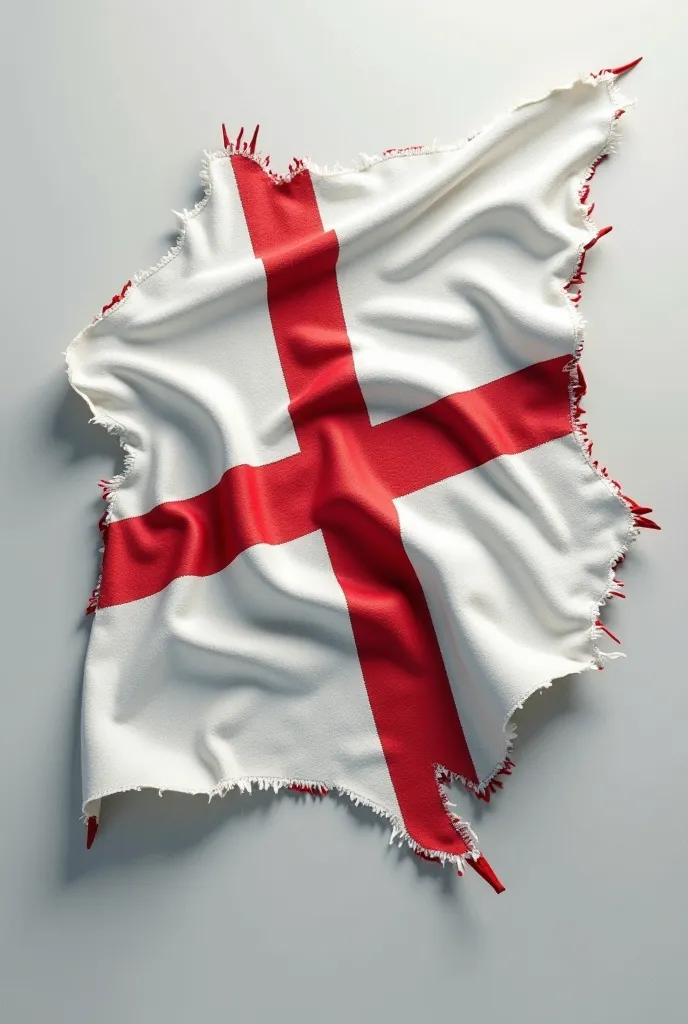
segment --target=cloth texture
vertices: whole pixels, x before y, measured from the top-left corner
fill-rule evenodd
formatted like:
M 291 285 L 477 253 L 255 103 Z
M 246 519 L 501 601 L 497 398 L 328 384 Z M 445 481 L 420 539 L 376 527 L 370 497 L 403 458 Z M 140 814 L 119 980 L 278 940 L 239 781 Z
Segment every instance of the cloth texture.
M 612 144 L 621 110 L 616 72 L 606 70 L 519 106 L 461 144 L 390 150 L 351 169 L 321 170 L 302 160 L 278 177 L 244 135 L 205 157 L 203 200 L 183 215 L 180 241 L 157 266 L 135 278 L 72 343 L 67 354 L 70 382 L 89 404 L 94 420 L 120 435 L 125 469 L 104 487 L 103 562 L 85 668 L 82 724 L 83 814 L 97 820 L 104 796 L 136 788 L 218 795 L 233 787 L 287 787 L 344 793 L 390 819 L 394 833 L 422 855 L 462 866 L 481 857 L 476 836 L 447 803 L 447 785 L 458 782 L 485 799 L 511 768 L 512 716 L 529 695 L 561 676 L 602 667 L 600 608 L 620 584 L 614 574 L 645 513 L 593 461 L 580 417 L 582 324 L 577 308 L 584 256 L 601 234 L 589 220 L 588 180 Z

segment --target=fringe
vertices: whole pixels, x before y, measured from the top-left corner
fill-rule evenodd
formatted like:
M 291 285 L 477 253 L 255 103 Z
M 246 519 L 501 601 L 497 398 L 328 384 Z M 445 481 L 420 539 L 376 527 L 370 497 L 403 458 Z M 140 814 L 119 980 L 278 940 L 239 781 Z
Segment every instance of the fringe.
M 453 813 L 448 812 L 454 826 L 467 847 L 466 854 L 453 854 L 440 850 L 435 850 L 422 846 L 408 833 L 402 819 L 381 805 L 347 788 L 337 784 L 309 779 L 292 779 L 269 776 L 245 776 L 240 778 L 222 781 L 210 791 L 185 791 L 175 788 L 173 792 L 186 792 L 190 795 L 207 795 L 209 802 L 215 797 L 222 797 L 233 790 L 250 795 L 255 787 L 258 791 L 290 792 L 321 797 L 333 793 L 347 798 L 357 806 L 364 806 L 391 824 L 391 833 L 388 846 L 396 843 L 399 849 L 405 845 L 415 854 L 424 859 L 436 862 L 443 866 L 450 863 L 455 865 L 460 876 L 466 865 L 478 861 L 487 863 L 479 849 L 477 837 L 468 824 Z M 145 787 L 129 787 L 125 790 L 108 791 L 90 799 L 83 806 L 82 817 L 87 829 L 87 849 L 91 846 L 98 830 L 100 815 L 100 803 L 105 797 L 125 792 L 138 791 Z M 98 807 L 97 813 L 87 813 L 94 805 Z M 167 790 L 160 788 L 158 792 L 161 798 Z M 446 796 L 441 794 L 447 807 Z
M 602 610 L 610 599 L 627 597 L 620 589 L 625 586 L 615 573 L 625 558 L 632 542 L 636 540 L 642 528 L 660 530 L 660 526 L 648 516 L 653 510 L 636 502 L 623 492 L 620 485 L 593 456 L 593 444 L 589 437 L 581 401 L 586 392 L 586 384 L 580 364 L 584 343 L 584 321 L 578 309 L 586 272 L 584 266 L 586 257 L 591 248 L 612 230 L 611 225 L 596 229 L 591 218 L 595 204 L 588 205 L 592 180 L 598 168 L 615 150 L 619 134 L 618 121 L 632 103 L 620 97 L 616 79 L 639 63 L 640 58 L 629 64 L 591 74 L 590 79 L 603 84 L 608 89 L 612 110 L 607 138 L 603 148 L 585 172 L 578 189 L 579 207 L 583 222 L 590 232 L 590 236 L 577 253 L 573 272 L 563 287 L 563 295 L 572 316 L 574 335 L 573 357 L 565 369 L 569 374 L 569 389 L 572 430 L 586 461 L 623 505 L 628 517 L 628 526 L 625 539 L 620 548 L 612 554 L 609 562 L 607 587 L 591 608 L 589 633 L 591 662 L 578 671 L 602 670 L 606 661 L 626 656 L 620 652 L 608 652 L 600 649 L 597 642 L 603 634 L 619 645 L 621 640 L 602 622 Z M 438 777 L 442 783 L 457 781 L 481 800 L 489 802 L 491 795 L 504 786 L 499 777 L 510 775 L 515 765 L 510 756 L 516 735 L 512 717 L 533 694 L 552 685 L 553 679 L 539 682 L 509 712 L 504 721 L 505 747 L 503 759 L 486 779 L 476 786 L 466 779 L 439 768 Z
M 314 786 L 295 783 L 288 788 L 295 792 L 312 795 L 310 796 L 321 798 L 328 794 L 328 789 L 323 786 Z
M 590 232 L 590 237 L 578 253 L 573 273 L 563 287 L 564 295 L 571 313 L 574 330 L 574 354 L 568 366 L 572 430 L 586 461 L 622 504 L 628 515 L 628 527 L 624 544 L 611 556 L 608 572 L 608 585 L 591 610 L 589 634 L 592 654 L 591 668 L 603 669 L 603 660 L 624 655 L 600 651 L 596 642 L 603 633 L 619 645 L 621 640 L 602 622 L 602 610 L 611 598 L 626 598 L 618 588 L 624 586 L 614 572 L 625 558 L 631 543 L 636 540 L 641 528 L 660 529 L 659 525 L 647 516 L 653 509 L 639 504 L 623 492 L 619 483 L 593 455 L 593 443 L 589 437 L 582 400 L 588 389 L 580 364 L 584 346 L 584 322 L 578 309 L 586 272 L 584 266 L 587 255 L 591 248 L 612 230 L 611 225 L 596 230 L 591 218 L 595 204 L 587 206 L 592 180 L 599 166 L 614 151 L 618 135 L 618 121 L 631 104 L 620 97 L 616 81 L 618 77 L 638 64 L 640 59 L 616 69 L 606 69 L 591 75 L 591 79 L 604 82 L 608 89 L 613 112 L 604 149 L 591 164 L 581 182 L 578 191 L 579 207 L 583 222 Z
M 581 400 L 587 390 L 580 362 L 583 350 L 584 322 L 578 309 L 585 277 L 584 266 L 587 252 L 613 229 L 610 225 L 596 230 L 591 219 L 595 204 L 587 205 L 591 188 L 590 184 L 598 168 L 614 150 L 618 135 L 618 120 L 632 104 L 618 96 L 616 78 L 638 64 L 639 59 L 619 68 L 607 69 L 591 74 L 590 78 L 604 83 L 609 92 L 612 108 L 609 130 L 603 149 L 591 163 L 580 182 L 578 196 L 584 225 L 590 229 L 591 236 L 577 253 L 573 272 L 563 287 L 564 298 L 571 312 L 574 330 L 574 353 L 568 365 L 572 431 L 578 441 L 585 460 L 622 503 L 628 515 L 628 527 L 625 540 L 620 549 L 613 553 L 609 563 L 608 584 L 603 594 L 594 602 L 590 615 L 589 637 L 591 646 L 591 662 L 579 671 L 604 669 L 604 661 L 625 657 L 624 653 L 602 651 L 596 641 L 604 634 L 620 646 L 621 641 L 602 621 L 602 609 L 613 597 L 625 599 L 626 595 L 619 590 L 625 586 L 616 575 L 616 570 L 623 561 L 630 546 L 642 528 L 659 530 L 660 526 L 647 516 L 653 509 L 639 504 L 623 492 L 620 485 L 592 455 L 594 446 L 588 435 Z M 503 758 L 488 776 L 477 785 L 440 765 L 434 766 L 439 787 L 458 783 L 486 804 L 504 786 L 503 777 L 510 776 L 515 766 L 511 753 L 517 734 L 511 718 L 533 694 L 552 685 L 552 679 L 539 682 L 509 711 L 504 723 L 505 746 Z M 386 151 L 394 153 L 407 151 Z

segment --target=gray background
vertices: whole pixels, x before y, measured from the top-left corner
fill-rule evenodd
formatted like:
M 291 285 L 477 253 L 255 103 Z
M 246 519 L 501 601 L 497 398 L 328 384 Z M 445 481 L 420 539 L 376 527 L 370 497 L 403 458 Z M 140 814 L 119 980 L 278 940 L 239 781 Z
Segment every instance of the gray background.
M 0 721 L 0 1018 L 4 1022 L 269 1022 L 513 1020 L 552 1024 L 679 1022 L 685 1017 L 687 790 L 685 631 L 685 512 L 679 500 L 685 470 L 687 357 L 685 344 L 686 6 L 666 0 L 579 0 L 570 6 L 551 0 L 465 4 L 452 0 L 284 0 L 195 0 L 5 2 L 2 18 L 2 440 L 2 697 Z M 231 132 L 260 120 L 263 146 L 282 170 L 294 154 L 330 163 L 396 145 L 461 138 L 519 100 L 641 53 L 646 60 L 624 83 L 639 105 L 624 121 L 621 150 L 595 178 L 596 221 L 616 229 L 590 256 L 583 308 L 589 323 L 585 361 L 591 429 L 598 452 L 634 498 L 654 506 L 664 532 L 643 534 L 625 565 L 628 601 L 612 603 L 607 622 L 622 635 L 628 658 L 537 696 L 520 716 L 516 772 L 498 799 L 472 813 L 484 848 L 509 889 L 499 898 L 474 875 L 459 878 L 387 846 L 388 829 L 336 800 L 231 795 L 220 801 L 143 794 L 111 799 L 97 844 L 87 855 L 80 821 L 78 726 L 81 672 L 90 623 L 81 613 L 96 575 L 97 478 L 112 473 L 116 448 L 67 388 L 62 355 L 68 343 L 133 272 L 159 259 L 175 226 L 170 209 L 193 204 L 202 149 L 219 147 L 223 119 Z

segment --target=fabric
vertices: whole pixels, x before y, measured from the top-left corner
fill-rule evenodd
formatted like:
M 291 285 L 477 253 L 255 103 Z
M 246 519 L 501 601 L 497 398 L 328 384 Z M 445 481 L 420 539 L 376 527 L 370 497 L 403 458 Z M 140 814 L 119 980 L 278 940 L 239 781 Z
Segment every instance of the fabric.
M 424 857 L 474 866 L 501 890 L 470 829 L 447 804 L 447 785 L 459 781 L 485 799 L 510 769 L 511 717 L 528 696 L 560 676 L 602 666 L 600 607 L 620 586 L 613 572 L 638 528 L 652 523 L 592 459 L 578 402 L 585 387 L 578 365 L 582 336 L 577 305 L 585 255 L 600 236 L 589 218 L 588 181 L 612 142 L 622 104 L 615 92 L 619 69 L 600 73 L 521 105 L 460 145 L 387 151 L 352 170 L 326 171 L 299 160 L 280 178 L 242 135 L 205 159 L 203 201 L 182 216 L 181 240 L 158 265 L 128 284 L 67 350 L 69 377 L 99 423 L 121 435 L 125 471 L 104 486 L 103 561 L 85 670 L 83 706 L 83 809 L 93 838 L 104 796 L 137 788 L 218 795 L 233 787 L 284 787 L 345 794 L 390 819 L 394 834 Z

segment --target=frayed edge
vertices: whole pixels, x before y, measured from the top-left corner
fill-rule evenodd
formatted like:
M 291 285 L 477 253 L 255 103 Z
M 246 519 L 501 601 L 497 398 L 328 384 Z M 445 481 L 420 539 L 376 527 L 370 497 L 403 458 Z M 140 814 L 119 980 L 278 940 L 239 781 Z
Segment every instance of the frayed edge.
M 445 807 L 451 807 L 444 787 L 452 786 L 457 783 L 470 792 L 477 798 L 486 803 L 490 802 L 491 796 L 503 788 L 504 784 L 502 777 L 510 776 L 515 768 L 515 763 L 512 759 L 511 754 L 516 738 L 516 729 L 514 724 L 507 719 L 504 727 L 505 743 L 505 750 L 503 758 L 491 772 L 484 779 L 477 783 L 460 774 L 453 772 L 441 765 L 435 765 L 435 775 Z
M 381 805 L 345 787 L 336 784 L 309 779 L 291 779 L 269 776 L 246 776 L 240 778 L 222 781 L 210 790 L 187 790 L 159 788 L 158 793 L 161 798 L 166 792 L 186 793 L 190 795 L 207 795 L 209 803 L 214 797 L 223 797 L 233 789 L 250 795 L 254 788 L 260 791 L 291 792 L 323 797 L 331 792 L 347 798 L 357 806 L 364 806 L 391 824 L 391 833 L 388 845 L 406 846 L 415 854 L 425 859 L 437 862 L 444 866 L 448 863 L 454 864 L 461 876 L 467 863 L 485 859 L 479 849 L 476 835 L 467 823 L 448 809 L 445 795 L 441 793 L 445 807 L 455 829 L 467 847 L 467 853 L 453 854 L 424 847 L 411 837 L 401 819 Z M 87 826 L 87 845 L 92 844 L 100 821 L 100 803 L 105 797 L 155 787 L 132 786 L 121 790 L 111 790 L 91 798 L 83 804 L 81 820 Z M 98 809 L 93 814 L 94 804 Z
M 110 478 L 101 478 L 97 483 L 106 506 L 98 521 L 98 528 L 101 540 L 99 549 L 100 561 L 97 581 L 87 603 L 84 614 L 88 616 L 97 611 L 102 579 L 102 563 L 107 537 L 107 527 L 112 520 L 115 497 L 117 491 L 133 468 L 135 453 L 130 443 L 125 428 L 114 420 L 95 414 L 95 410 L 87 396 L 77 388 L 72 380 L 68 349 L 66 354 L 67 360 L 69 381 L 74 390 L 85 400 L 94 414 L 88 422 L 99 426 L 118 438 L 120 446 L 124 452 L 122 470 Z
M 606 143 L 583 177 L 578 188 L 579 210 L 585 227 L 589 228 L 590 236 L 577 251 L 573 273 L 563 287 L 564 297 L 572 318 L 574 333 L 574 350 L 572 358 L 565 368 L 569 374 L 569 390 L 572 432 L 587 463 L 622 505 L 627 515 L 627 527 L 625 539 L 609 560 L 607 588 L 591 608 L 589 634 L 592 653 L 591 668 L 600 670 L 604 667 L 603 662 L 624 655 L 620 652 L 605 652 L 600 649 L 597 642 L 604 634 L 619 645 L 621 640 L 602 622 L 602 610 L 611 598 L 625 598 L 620 589 L 625 585 L 616 577 L 616 570 L 643 528 L 660 529 L 657 523 L 647 517 L 652 508 L 640 505 L 623 492 L 619 483 L 597 459 L 593 458 L 593 443 L 589 437 L 581 402 L 587 389 L 580 363 L 584 347 L 585 324 L 578 307 L 581 298 L 585 275 L 584 266 L 587 254 L 594 245 L 612 230 L 611 225 L 597 229 L 592 219 L 594 204 L 588 205 L 591 182 L 599 166 L 611 153 L 616 152 L 619 135 L 619 119 L 633 103 L 620 96 L 616 78 L 638 64 L 638 60 L 616 69 L 606 69 L 590 76 L 593 80 L 604 82 L 608 90 L 612 113 Z
M 605 635 L 620 646 L 621 641 L 602 621 L 602 610 L 612 598 L 626 598 L 620 589 L 625 586 L 615 573 L 642 528 L 660 530 L 660 526 L 647 516 L 653 508 L 640 505 L 623 492 L 620 485 L 593 456 L 593 446 L 582 418 L 585 412 L 580 403 L 587 389 L 580 365 L 583 350 L 585 323 L 578 308 L 585 276 L 584 266 L 586 255 L 595 244 L 612 230 L 611 225 L 597 229 L 592 220 L 594 204 L 588 205 L 591 181 L 598 167 L 616 150 L 619 137 L 619 119 L 635 102 L 622 97 L 617 87 L 617 78 L 637 65 L 642 58 L 628 64 L 591 74 L 588 79 L 605 85 L 609 93 L 611 110 L 608 134 L 602 149 L 587 169 L 580 182 L 578 191 L 579 209 L 590 236 L 576 253 L 573 272 L 563 287 L 563 295 L 572 317 L 574 336 L 574 349 L 572 358 L 565 368 L 569 375 L 569 391 L 572 432 L 587 463 L 621 503 L 626 511 L 628 523 L 625 538 L 619 549 L 614 551 L 609 561 L 607 587 L 591 609 L 588 635 L 591 648 L 591 661 L 570 675 L 604 669 L 604 662 L 626 657 L 622 651 L 603 651 L 596 642 Z M 457 782 L 479 799 L 488 802 L 493 795 L 504 786 L 502 778 L 512 774 L 515 764 L 511 756 L 516 737 L 516 728 L 511 718 L 534 694 L 552 686 L 556 679 L 549 679 L 537 683 L 510 709 L 503 724 L 505 742 L 503 758 L 488 776 L 478 784 L 439 765 L 435 768 L 438 784 L 445 787 Z
M 132 280 L 130 279 L 124 285 L 120 293 L 115 294 L 108 303 L 103 306 L 99 315 L 99 317 L 96 317 L 93 322 L 96 322 L 97 319 L 105 314 L 122 300 L 128 291 L 132 286 Z
M 555 93 L 565 91 L 578 84 L 588 84 L 597 85 L 597 80 L 613 79 L 635 67 L 643 58 L 634 61 L 619 67 L 573 78 L 567 85 L 551 89 L 536 98 L 521 101 L 504 113 L 498 115 L 477 131 L 472 132 L 457 142 L 443 144 L 434 139 L 431 145 L 419 144 L 388 148 L 377 154 L 359 153 L 357 161 L 349 165 L 344 165 L 338 161 L 331 167 L 318 164 L 309 157 L 303 158 L 293 157 L 288 166 L 287 172 L 283 174 L 275 171 L 270 165 L 270 157 L 257 149 L 257 138 L 260 126 L 256 125 L 251 141 L 244 140 L 244 127 L 240 129 L 236 140 L 230 139 L 225 124 L 222 125 L 223 145 L 225 149 L 205 154 L 211 159 L 219 159 L 225 156 L 242 156 L 261 166 L 276 185 L 286 185 L 298 175 L 307 172 L 316 177 L 325 178 L 362 172 L 392 159 L 457 151 L 463 148 L 473 140 L 523 108 L 542 102 Z
M 585 461 L 621 503 L 627 515 L 626 534 L 619 548 L 612 553 L 608 565 L 607 585 L 603 593 L 592 605 L 588 632 L 591 654 L 590 662 L 569 675 L 576 675 L 592 670 L 603 670 L 604 662 L 626 657 L 622 651 L 602 651 L 597 642 L 604 635 L 620 645 L 620 640 L 602 621 L 602 610 L 611 598 L 626 598 L 621 591 L 625 584 L 615 574 L 642 528 L 660 529 L 659 525 L 646 516 L 652 509 L 638 504 L 623 492 L 620 485 L 593 456 L 593 446 L 582 418 L 585 412 L 580 403 L 586 389 L 580 362 L 583 353 L 585 323 L 578 307 L 581 298 L 585 275 L 584 265 L 587 253 L 602 238 L 612 230 L 610 225 L 597 230 L 592 218 L 594 203 L 589 205 L 590 183 L 601 163 L 617 150 L 619 135 L 619 119 L 635 102 L 622 97 L 618 91 L 617 77 L 639 64 L 639 59 L 624 66 L 591 74 L 590 80 L 607 88 L 610 100 L 611 112 L 607 137 L 601 150 L 587 169 L 580 182 L 578 190 L 579 208 L 584 227 L 589 228 L 590 236 L 580 247 L 575 256 L 573 271 L 561 290 L 572 318 L 574 345 L 572 358 L 565 368 L 569 375 L 569 391 L 572 431 Z M 452 776 L 480 799 L 489 801 L 491 795 L 503 786 L 497 776 L 512 774 L 514 763 L 509 757 L 517 734 L 511 717 L 536 693 L 553 685 L 555 678 L 536 683 L 509 711 L 504 720 L 505 749 L 503 759 L 489 776 L 477 786 L 460 776 Z
M 319 785 L 314 786 L 298 783 L 294 783 L 289 787 L 292 791 L 303 794 L 308 794 L 315 798 L 321 798 L 327 795 L 329 791 L 325 786 Z

